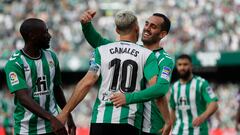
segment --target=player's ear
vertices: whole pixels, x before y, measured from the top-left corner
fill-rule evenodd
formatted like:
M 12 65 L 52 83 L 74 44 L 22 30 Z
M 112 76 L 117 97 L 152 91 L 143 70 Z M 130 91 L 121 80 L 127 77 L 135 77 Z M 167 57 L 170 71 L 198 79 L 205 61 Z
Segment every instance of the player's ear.
M 160 39 L 164 38 L 167 34 L 167 32 L 166 31 L 162 31 L 161 33 L 160 31 L 159 37 Z
M 116 26 L 116 29 L 115 29 L 118 34 L 120 34 L 120 32 L 118 28 Z

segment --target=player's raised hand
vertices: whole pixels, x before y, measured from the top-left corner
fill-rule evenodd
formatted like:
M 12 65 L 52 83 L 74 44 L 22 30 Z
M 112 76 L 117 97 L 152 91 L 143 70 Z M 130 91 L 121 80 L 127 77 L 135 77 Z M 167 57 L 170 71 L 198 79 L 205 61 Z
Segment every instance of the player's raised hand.
M 96 12 L 95 10 L 86 10 L 80 17 L 80 21 L 83 25 L 84 24 L 92 20 L 93 17 L 95 16 Z
M 120 92 L 117 92 L 113 94 L 112 95 L 110 98 L 110 99 L 113 103 L 115 107 L 119 107 L 126 104 L 126 98 L 124 94 Z
M 51 125 L 53 132 L 57 135 L 67 135 L 68 134 L 66 129 L 64 125 L 57 119 L 54 117 L 53 116 L 50 120 Z

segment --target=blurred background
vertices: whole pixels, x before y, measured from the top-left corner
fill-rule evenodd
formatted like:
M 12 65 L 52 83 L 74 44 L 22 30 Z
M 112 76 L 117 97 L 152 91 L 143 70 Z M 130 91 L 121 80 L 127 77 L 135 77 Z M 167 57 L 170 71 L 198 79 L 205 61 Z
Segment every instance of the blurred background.
M 64 92 L 66 97 L 70 97 L 75 84 L 82 78 L 88 69 L 90 53 L 92 48 L 85 39 L 81 30 L 81 25 L 79 19 L 80 15 L 87 9 L 94 9 L 98 12 L 92 22 L 101 35 L 113 41 L 116 37 L 115 28 L 113 20 L 113 15 L 118 11 L 124 9 L 130 9 L 137 15 L 141 30 L 142 29 L 146 19 L 155 12 L 160 12 L 166 14 L 170 19 L 172 23 L 171 30 L 167 37 L 162 40 L 160 45 L 169 53 L 174 57 L 183 53 L 190 54 L 193 60 L 194 66 L 194 73 L 199 75 L 207 79 L 215 91 L 219 98 L 219 109 L 209 121 L 210 131 L 210 135 L 235 135 L 239 133 L 235 130 L 236 124 L 236 115 L 240 100 L 240 39 L 240 0 L 157 0 L 120 0 L 116 1 L 110 0 L 0 0 L 0 70 L 4 67 L 8 59 L 14 51 L 23 47 L 24 43 L 19 32 L 19 27 L 23 20 L 30 17 L 37 17 L 43 19 L 47 24 L 52 37 L 51 42 L 51 47 L 57 54 L 59 59 L 62 72 Z M 91 111 L 97 92 L 96 88 L 93 88 L 84 100 L 77 107 L 73 112 L 74 119 L 78 128 L 78 134 L 84 135 L 88 133 L 89 122 L 91 118 Z M 12 97 L 4 84 L 0 91 L 0 134 L 2 135 L 4 130 L 10 134 L 13 122 L 12 115 L 14 108 Z M 175 70 L 172 81 L 174 81 L 178 78 Z M 138 44 L 142 44 L 140 40 Z

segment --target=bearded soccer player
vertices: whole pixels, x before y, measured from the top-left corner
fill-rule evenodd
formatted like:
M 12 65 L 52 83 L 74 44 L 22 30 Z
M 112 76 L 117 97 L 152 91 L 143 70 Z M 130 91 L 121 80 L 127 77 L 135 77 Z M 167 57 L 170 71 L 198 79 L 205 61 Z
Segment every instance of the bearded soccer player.
M 138 102 L 142 102 L 146 101 L 144 104 L 143 122 L 142 131 L 142 135 L 153 135 L 161 133 L 164 135 L 168 135 L 171 128 L 171 125 L 169 115 L 168 106 L 166 98 L 161 96 L 161 93 L 165 93 L 169 90 L 171 76 L 174 65 L 173 60 L 163 48 L 159 46 L 162 39 L 167 35 L 170 29 L 171 23 L 169 19 L 164 15 L 160 13 L 155 13 L 147 19 L 142 33 L 142 42 L 144 43 L 144 47 L 148 49 L 153 51 L 158 61 L 159 73 L 158 85 L 161 85 L 160 89 L 156 90 L 151 88 L 136 93 L 134 92 L 130 94 L 126 94 L 126 99 L 123 94 L 119 93 L 115 94 L 112 98 L 113 103 L 118 107 L 124 104 L 129 104 Z M 114 42 L 102 37 L 101 35 L 95 31 L 90 21 L 94 16 L 96 12 L 91 10 L 87 10 L 89 11 L 84 12 L 80 19 L 82 24 L 84 34 L 87 40 L 92 47 L 97 47 L 109 43 Z
M 209 85 L 207 81 L 201 77 L 193 74 L 192 71 L 192 61 L 190 56 L 183 54 L 177 58 L 176 66 L 180 79 L 173 84 L 171 91 L 170 101 L 171 113 L 171 117 L 174 122 L 174 125 L 172 133 L 174 135 L 208 135 L 208 130 L 207 119 L 217 110 L 218 106 L 217 102 L 218 100 L 212 89 Z
M 156 83 L 158 72 L 157 60 L 154 54 L 149 50 L 135 44 L 138 39 L 139 33 L 139 28 L 136 16 L 132 12 L 126 11 L 119 11 L 115 17 L 116 31 L 120 36 L 120 40 L 103 46 L 97 47 L 94 52 L 89 71 L 86 75 L 77 85 L 70 99 L 58 117 L 63 123 L 66 119 L 66 117 L 73 109 L 85 96 L 94 83 L 98 80 L 99 90 L 98 95 L 95 103 L 93 109 L 90 131 L 90 135 L 139 135 L 142 123 L 143 104 L 141 103 L 131 104 L 116 108 L 110 100 L 112 94 L 120 91 L 124 93 L 130 93 L 141 90 L 145 79 L 150 86 Z
M 56 56 L 52 51 L 48 50 L 49 46 L 49 42 L 51 38 L 46 25 L 42 20 L 35 18 L 30 18 L 25 20 L 20 27 L 20 32 L 25 42 L 24 48 L 15 52 L 10 58 L 5 67 L 6 78 L 7 82 L 10 92 L 14 94 L 14 102 L 16 106 L 14 113 L 14 121 L 15 119 L 14 130 L 15 134 L 20 135 L 56 135 L 66 135 L 67 132 L 63 124 L 54 117 L 58 114 L 58 104 L 62 109 L 66 103 L 63 92 L 61 86 L 61 81 L 59 64 L 58 60 Z M 69 128 L 69 133 L 74 134 L 76 129 L 75 125 L 70 114 L 69 116 L 68 126 Z

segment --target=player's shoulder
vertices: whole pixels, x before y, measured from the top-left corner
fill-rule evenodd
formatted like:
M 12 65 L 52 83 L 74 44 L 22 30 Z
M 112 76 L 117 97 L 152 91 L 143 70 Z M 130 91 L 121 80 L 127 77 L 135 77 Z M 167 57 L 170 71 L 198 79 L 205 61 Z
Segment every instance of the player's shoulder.
M 172 88 L 177 88 L 180 82 L 180 80 L 175 81 L 172 85 Z
M 208 81 L 200 76 L 194 75 L 194 79 L 195 79 L 201 83 L 199 84 L 208 84 Z
M 52 57 L 54 58 L 52 59 L 57 59 L 57 55 L 56 54 L 53 50 L 49 49 L 42 49 L 43 52 L 46 56 L 46 54 L 51 56 Z
M 23 55 L 20 50 L 17 50 L 13 53 L 12 54 L 10 58 L 9 58 L 5 66 L 5 68 L 12 67 L 12 66 L 16 66 L 16 65 L 20 67 L 21 67 L 22 61 L 21 56 Z
M 8 63 L 15 63 L 15 62 L 20 60 L 22 55 L 21 51 L 19 50 L 17 50 L 13 53 L 12 53 L 11 57 L 8 59 Z

